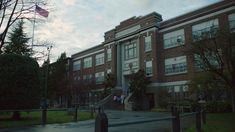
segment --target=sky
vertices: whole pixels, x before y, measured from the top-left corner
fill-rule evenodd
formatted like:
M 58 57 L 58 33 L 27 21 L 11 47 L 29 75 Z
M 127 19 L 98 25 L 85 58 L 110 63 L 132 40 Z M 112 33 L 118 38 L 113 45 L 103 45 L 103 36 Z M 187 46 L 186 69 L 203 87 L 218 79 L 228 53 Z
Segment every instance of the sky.
M 66 52 L 67 56 L 69 57 L 73 54 L 86 49 L 102 43 L 104 40 L 104 33 L 112 29 L 116 26 L 122 21 L 134 16 L 143 16 L 152 12 L 156 12 L 162 15 L 163 20 L 166 20 L 188 12 L 205 6 L 217 2 L 221 0 L 50 0 L 48 4 L 44 8 L 50 11 L 48 18 L 44 18 L 44 22 L 36 24 L 35 29 L 35 35 L 34 41 L 48 41 L 53 43 L 53 48 L 52 48 L 50 57 L 52 61 L 55 61 L 62 52 Z

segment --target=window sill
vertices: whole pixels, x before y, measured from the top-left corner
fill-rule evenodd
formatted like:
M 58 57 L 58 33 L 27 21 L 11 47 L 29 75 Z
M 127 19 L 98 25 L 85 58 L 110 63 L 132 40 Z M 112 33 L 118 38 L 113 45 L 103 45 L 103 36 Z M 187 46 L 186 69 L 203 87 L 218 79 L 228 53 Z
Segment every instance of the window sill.
M 149 50 L 145 50 L 145 54 L 147 52 L 151 52 L 153 50 L 151 49 Z
M 184 46 L 186 44 L 181 44 L 180 45 L 170 46 L 172 47 L 167 47 L 165 48 L 164 46 L 164 50 L 166 50 L 176 48 Z
M 165 76 L 177 75 L 182 74 L 186 74 L 188 72 L 187 71 L 183 72 L 171 73 L 165 74 Z
M 104 63 L 100 64 L 96 64 L 95 66 L 105 65 L 104 64 Z

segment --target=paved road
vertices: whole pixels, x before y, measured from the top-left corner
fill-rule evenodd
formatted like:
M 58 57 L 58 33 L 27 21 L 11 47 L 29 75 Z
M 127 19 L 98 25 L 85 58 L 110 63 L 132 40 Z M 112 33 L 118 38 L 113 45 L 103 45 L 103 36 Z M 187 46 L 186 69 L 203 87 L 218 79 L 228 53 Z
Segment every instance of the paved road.
M 4 129 L 0 129 L 0 132 L 94 132 L 94 128 L 95 124 L 94 120 L 90 120 L 86 121 L 83 121 L 75 123 L 54 124 L 47 125 L 43 126 L 39 125 L 31 127 L 19 128 Z M 109 124 L 116 124 L 122 122 L 145 120 L 156 118 L 162 118 L 168 116 L 170 116 L 169 113 L 165 113 L 145 112 L 138 112 L 118 111 L 106 111 L 109 120 Z M 109 127 L 109 132 L 157 132 L 155 131 L 162 132 L 167 132 L 171 131 L 171 120 L 165 120 L 167 121 L 152 122 L 146 123 L 136 124 L 121 126 Z M 189 121 L 190 120 L 184 121 L 182 119 L 183 124 L 188 125 Z

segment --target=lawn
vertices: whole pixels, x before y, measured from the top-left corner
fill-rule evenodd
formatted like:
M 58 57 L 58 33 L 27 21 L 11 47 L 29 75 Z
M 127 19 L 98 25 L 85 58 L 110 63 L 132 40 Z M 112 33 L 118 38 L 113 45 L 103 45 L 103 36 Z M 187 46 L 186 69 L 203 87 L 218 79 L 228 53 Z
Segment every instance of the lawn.
M 35 112 L 31 112 L 29 113 L 25 112 L 21 112 L 21 115 L 22 119 L 18 121 L 15 121 L 10 119 L 11 115 L 11 113 L 7 114 L 0 113 L 0 128 L 18 127 L 25 126 L 29 126 L 34 125 L 41 124 L 41 112 L 37 112 L 39 111 Z M 56 123 L 60 123 L 73 122 L 74 120 L 74 115 L 72 114 L 68 114 L 68 112 L 64 111 L 48 111 L 47 114 L 47 124 Z M 78 120 L 80 121 L 92 119 L 89 112 L 78 112 Z
M 218 113 L 214 114 L 207 114 L 207 124 L 205 125 L 203 125 L 203 132 L 235 132 L 235 113 Z M 190 128 L 185 132 L 196 132 L 195 129 L 195 127 L 192 127 Z

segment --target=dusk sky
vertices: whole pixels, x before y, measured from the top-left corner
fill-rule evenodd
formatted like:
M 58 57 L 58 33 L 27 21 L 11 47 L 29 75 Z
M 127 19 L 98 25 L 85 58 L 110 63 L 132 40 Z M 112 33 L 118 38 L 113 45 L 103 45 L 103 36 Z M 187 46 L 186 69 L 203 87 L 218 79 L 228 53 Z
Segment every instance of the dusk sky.
M 116 26 L 122 21 L 131 17 L 136 16 L 142 16 L 150 13 L 154 11 L 161 14 L 164 20 L 166 20 L 188 12 L 213 3 L 220 1 L 221 0 L 50 0 L 48 7 L 53 9 L 50 12 L 49 16 L 44 23 L 38 24 L 35 29 L 35 40 L 47 40 L 55 43 L 51 52 L 51 60 L 55 61 L 62 52 L 66 52 L 68 56 L 91 47 L 102 43 L 104 39 L 103 37 L 105 32 L 112 29 Z

